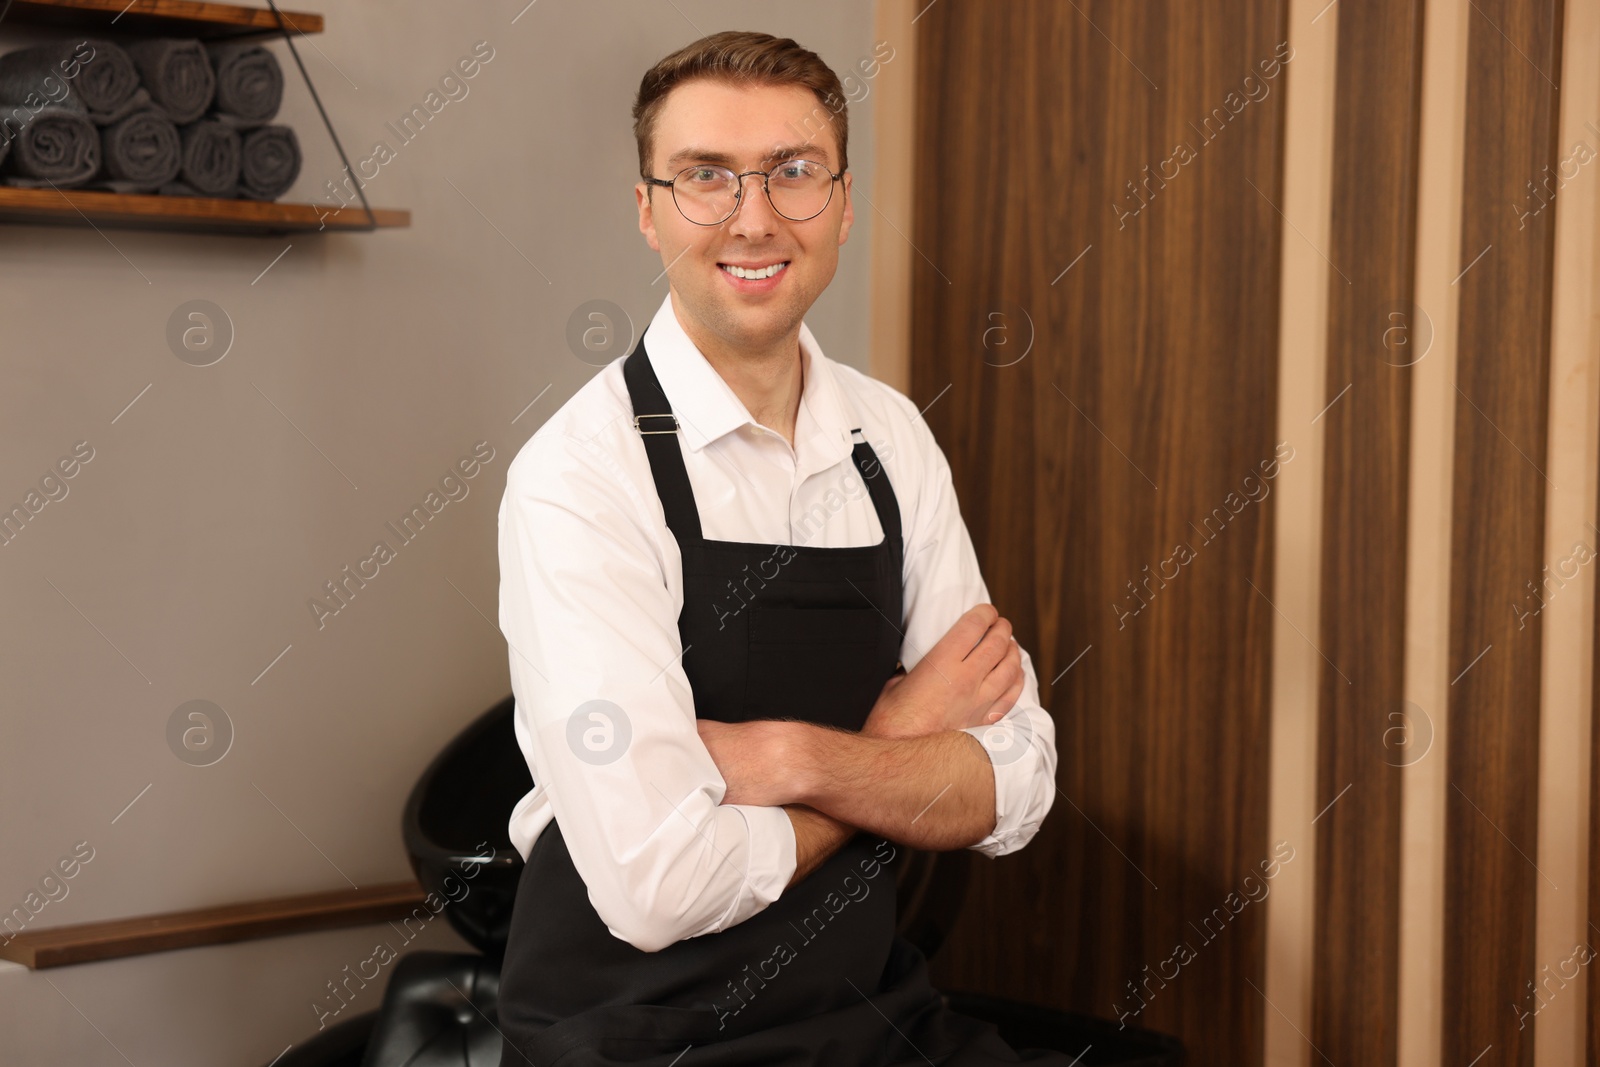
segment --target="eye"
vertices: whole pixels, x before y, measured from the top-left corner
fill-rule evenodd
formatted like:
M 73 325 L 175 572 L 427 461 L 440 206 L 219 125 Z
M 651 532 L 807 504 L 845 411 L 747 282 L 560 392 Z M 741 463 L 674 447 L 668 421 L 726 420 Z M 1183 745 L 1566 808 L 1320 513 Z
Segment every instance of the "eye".
M 770 180 L 784 187 L 806 187 L 816 182 L 823 174 L 822 168 L 817 164 L 804 160 L 792 160 L 781 164 L 771 172 Z
M 684 172 L 683 176 L 687 182 L 692 184 L 709 185 L 722 184 L 725 180 L 725 176 L 718 167 L 692 167 Z

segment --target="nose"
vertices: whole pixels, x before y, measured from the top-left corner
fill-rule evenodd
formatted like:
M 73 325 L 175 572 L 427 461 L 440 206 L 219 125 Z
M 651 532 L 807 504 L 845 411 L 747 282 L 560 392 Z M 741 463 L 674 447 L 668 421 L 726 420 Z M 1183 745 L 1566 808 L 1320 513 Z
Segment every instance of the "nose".
M 752 236 L 772 233 L 778 217 L 765 192 L 765 175 L 758 172 L 749 172 L 739 177 L 741 195 L 735 211 L 726 224 L 731 231 Z M 745 185 L 746 179 L 755 179 L 754 191 Z

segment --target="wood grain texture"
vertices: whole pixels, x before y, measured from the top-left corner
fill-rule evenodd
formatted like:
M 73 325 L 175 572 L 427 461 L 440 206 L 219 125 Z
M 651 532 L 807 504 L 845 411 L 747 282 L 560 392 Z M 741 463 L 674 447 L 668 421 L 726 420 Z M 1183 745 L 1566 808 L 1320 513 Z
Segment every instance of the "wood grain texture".
M 78 227 L 91 226 L 208 233 L 269 234 L 331 230 L 362 230 L 369 225 L 368 213 L 360 207 L 218 198 L 114 193 L 95 190 L 0 188 L 0 222 Z M 410 226 L 410 210 L 373 207 L 371 220 L 379 228 Z
M 1589 708 L 1589 908 L 1590 934 L 1600 923 L 1600 670 L 1595 670 Z M 1589 1001 L 1589 1011 L 1584 1012 L 1584 1062 L 1591 1067 L 1600 1067 L 1600 979 L 1590 973 L 1586 996 Z M 1595 599 L 1595 634 L 1594 663 L 1600 666 L 1600 594 Z M 1594 515 L 1594 524 L 1600 527 L 1600 512 Z
M 1533 1063 L 1533 1024 L 1523 1025 L 1515 1006 L 1533 1009 L 1526 984 L 1536 976 L 1535 911 L 1541 875 L 1535 866 L 1539 756 L 1541 617 L 1545 511 L 1548 379 L 1555 209 L 1531 212 L 1530 187 L 1555 169 L 1562 6 L 1560 0 L 1473 0 L 1469 27 L 1458 351 L 1449 656 L 1452 671 L 1446 827 L 1442 1063 L 1469 1063 L 1492 1045 L 1494 1063 L 1527 1067 Z
M 190 0 L 15 0 L 6 15 L 7 22 L 21 22 L 117 33 L 154 33 L 210 39 L 281 33 L 277 18 L 270 8 Z M 308 34 L 324 32 L 324 21 L 321 15 L 280 9 L 285 27 L 294 32 Z
M 1318 706 L 1317 848 L 1311 1042 L 1331 1062 L 1390 1067 L 1397 1059 L 1402 767 L 1425 754 L 1432 730 L 1403 700 L 1411 367 L 1429 341 L 1427 319 L 1413 310 L 1423 0 L 1344 0 L 1338 10 L 1328 300 L 1326 411 L 1320 416 L 1325 442 L 1321 623 L 1317 639 L 1322 654 Z
M 327 929 L 364 925 L 409 916 L 420 908 L 419 920 L 437 915 L 425 902 L 427 895 L 416 881 L 409 881 L 131 918 L 52 927 L 36 931 L 25 931 L 0 942 L 0 957 L 37 969 L 192 947 Z
M 1600 670 L 1592 670 L 1590 719 L 1591 729 L 1589 758 L 1590 764 L 1587 912 L 1589 926 L 1584 943 L 1592 948 L 1598 941 L 1592 936 L 1596 927 L 1600 927 Z M 1600 979 L 1591 971 L 1587 980 L 1584 1037 L 1584 1061 L 1587 1067 L 1600 1067 Z M 1600 666 L 1600 594 L 1594 597 L 1595 614 L 1593 664 Z M 1600 527 L 1600 510 L 1590 520 Z
M 1041 832 L 1024 851 L 976 867 L 964 916 L 934 968 L 937 983 L 1093 1013 L 1181 1036 L 1197 1067 L 1260 1063 L 1264 1014 L 1264 865 L 1274 859 L 1267 833 L 1273 502 L 1262 467 L 1275 462 L 1281 159 L 1286 11 L 1280 0 L 1129 4 L 941 1 L 919 17 L 912 394 L 946 452 L 991 595 L 1031 654 L 1057 731 L 1059 796 Z M 1285 843 L 1308 856 L 1310 841 Z

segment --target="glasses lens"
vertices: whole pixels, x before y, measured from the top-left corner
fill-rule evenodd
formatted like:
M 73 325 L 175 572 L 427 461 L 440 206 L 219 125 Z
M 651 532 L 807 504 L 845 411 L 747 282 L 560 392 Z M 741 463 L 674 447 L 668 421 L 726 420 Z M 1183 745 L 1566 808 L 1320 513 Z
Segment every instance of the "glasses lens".
M 734 173 L 724 167 L 704 165 L 686 168 L 676 176 L 672 189 L 676 203 L 686 218 L 692 222 L 709 225 L 721 222 L 733 212 L 736 203 L 738 187 Z
M 803 221 L 820 214 L 830 201 L 833 182 L 831 173 L 820 164 L 805 160 L 790 160 L 771 170 L 768 180 L 769 195 L 774 208 L 779 214 L 793 221 Z

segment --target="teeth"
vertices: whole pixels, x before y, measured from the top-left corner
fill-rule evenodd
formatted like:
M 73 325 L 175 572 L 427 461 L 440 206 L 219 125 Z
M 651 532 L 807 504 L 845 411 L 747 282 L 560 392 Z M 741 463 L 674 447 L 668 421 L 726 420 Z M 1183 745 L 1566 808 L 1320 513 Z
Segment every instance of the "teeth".
M 742 279 L 757 280 L 771 277 L 787 266 L 786 262 L 773 264 L 758 270 L 749 270 L 736 266 L 722 265 L 722 269 Z

